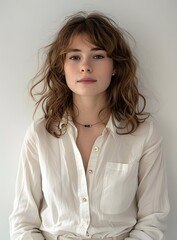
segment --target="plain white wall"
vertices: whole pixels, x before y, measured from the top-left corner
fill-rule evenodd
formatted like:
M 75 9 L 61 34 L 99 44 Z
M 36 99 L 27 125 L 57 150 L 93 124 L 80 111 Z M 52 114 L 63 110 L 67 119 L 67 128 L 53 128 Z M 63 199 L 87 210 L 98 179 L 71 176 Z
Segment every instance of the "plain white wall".
M 176 92 L 177 84 L 177 4 L 177 0 L 91 0 L 37 0 L 32 0 L 28 1 L 20 0 L 0 0 L 0 107 L 0 193 L 0 239 L 9 240 L 9 231 L 8 218 L 11 211 L 14 195 L 15 182 L 17 171 L 19 154 L 24 135 L 27 127 L 32 120 L 32 115 L 34 107 L 33 103 L 28 94 L 28 83 L 30 78 L 36 73 L 37 67 L 37 50 L 51 41 L 64 17 L 78 10 L 98 10 L 113 17 L 120 25 L 131 33 L 136 41 L 136 45 L 133 45 L 133 50 L 138 58 L 140 65 L 139 75 L 141 79 L 141 87 L 147 98 L 148 104 L 148 108 L 157 119 L 164 135 L 164 147 L 166 154 L 170 201 L 171 207 L 166 234 L 168 240 L 176 239 L 177 233 L 176 227 L 177 219 L 177 173 L 176 166 L 177 118 L 177 96 Z

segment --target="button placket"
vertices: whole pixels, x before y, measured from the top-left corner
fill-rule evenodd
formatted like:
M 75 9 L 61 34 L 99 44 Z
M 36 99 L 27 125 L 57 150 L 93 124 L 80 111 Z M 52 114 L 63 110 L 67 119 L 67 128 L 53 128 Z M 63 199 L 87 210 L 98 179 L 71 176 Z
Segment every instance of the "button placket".
M 80 153 L 78 153 L 77 169 L 78 173 L 78 194 L 80 201 L 80 211 L 79 209 L 80 215 L 80 219 L 82 219 L 79 226 L 78 225 L 79 231 L 84 235 L 88 228 L 88 224 L 85 222 L 89 219 L 90 219 L 89 199 L 89 195 L 88 191 L 87 182 L 85 174 L 85 171 L 83 167 L 83 164 Z
M 92 192 L 93 180 L 94 182 L 95 169 L 98 159 L 99 154 L 101 147 L 101 146 L 103 139 L 101 135 L 100 137 L 98 137 L 92 149 L 89 161 L 86 175 L 87 177 L 87 182 L 89 193 L 89 197 L 91 197 Z

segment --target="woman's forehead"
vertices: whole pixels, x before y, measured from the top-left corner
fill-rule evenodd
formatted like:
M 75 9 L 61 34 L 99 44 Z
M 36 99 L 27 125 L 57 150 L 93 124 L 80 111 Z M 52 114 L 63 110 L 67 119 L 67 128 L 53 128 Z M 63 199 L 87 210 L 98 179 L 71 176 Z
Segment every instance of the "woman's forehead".
M 68 46 L 68 48 L 70 48 L 74 46 L 78 46 L 82 44 L 86 45 L 91 48 L 98 47 L 100 47 L 100 44 L 94 42 L 94 40 L 88 35 L 90 34 L 84 33 L 80 33 L 75 35 L 70 39 L 70 42 Z

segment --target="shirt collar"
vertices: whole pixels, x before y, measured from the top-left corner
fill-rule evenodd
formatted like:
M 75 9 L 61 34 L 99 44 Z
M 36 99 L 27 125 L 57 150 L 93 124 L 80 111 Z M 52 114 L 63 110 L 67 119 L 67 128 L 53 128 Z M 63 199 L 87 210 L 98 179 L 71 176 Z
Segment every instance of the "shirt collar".
M 119 122 L 115 119 L 113 115 L 111 115 L 109 119 L 105 129 L 109 131 L 114 138 L 117 134 L 117 130 L 116 126 L 117 126 L 121 123 Z M 115 121 L 116 127 L 114 124 Z

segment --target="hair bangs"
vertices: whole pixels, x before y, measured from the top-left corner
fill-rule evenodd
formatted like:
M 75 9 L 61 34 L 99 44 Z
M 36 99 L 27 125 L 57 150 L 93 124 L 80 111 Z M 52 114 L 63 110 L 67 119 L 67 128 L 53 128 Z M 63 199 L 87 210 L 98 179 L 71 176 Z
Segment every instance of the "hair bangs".
M 104 25 L 101 22 L 101 17 L 100 20 L 100 24 L 98 20 L 98 15 L 96 19 L 95 20 L 94 16 L 90 16 L 87 18 L 83 17 L 78 17 L 78 19 L 73 22 L 72 21 L 69 25 L 69 22 L 67 27 L 68 29 L 62 37 L 63 37 L 63 43 L 65 44 L 60 44 L 64 47 L 63 48 L 60 53 L 62 56 L 62 54 L 66 54 L 70 45 L 71 45 L 74 38 L 80 35 L 85 35 L 88 41 L 89 42 L 103 49 L 107 52 L 108 56 L 112 57 L 111 56 L 114 50 L 114 46 L 115 46 L 117 40 L 114 38 L 114 34 L 112 33 L 111 35 L 111 28 L 109 28 L 109 26 Z

